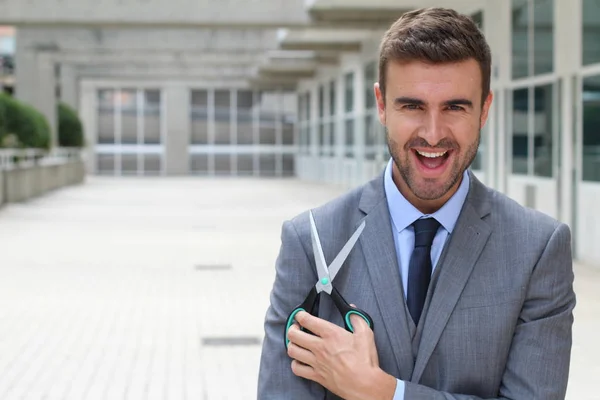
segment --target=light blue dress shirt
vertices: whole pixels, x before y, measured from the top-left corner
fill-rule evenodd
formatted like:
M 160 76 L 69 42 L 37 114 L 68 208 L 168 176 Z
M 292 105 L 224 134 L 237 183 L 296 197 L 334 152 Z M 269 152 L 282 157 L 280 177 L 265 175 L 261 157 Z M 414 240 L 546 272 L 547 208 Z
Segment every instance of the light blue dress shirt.
M 414 246 L 414 230 L 411 224 L 419 218 L 434 217 L 441 225 L 433 241 L 431 252 L 433 272 L 446 241 L 453 230 L 467 196 L 470 184 L 468 172 L 464 172 L 463 178 L 457 192 L 435 213 L 428 215 L 424 214 L 414 207 L 399 191 L 392 179 L 392 158 L 385 169 L 384 187 L 392 224 L 392 228 L 402 283 L 404 291 L 405 301 L 408 285 L 408 276 L 410 259 Z M 398 378 L 396 390 L 393 400 L 404 400 L 405 382 Z

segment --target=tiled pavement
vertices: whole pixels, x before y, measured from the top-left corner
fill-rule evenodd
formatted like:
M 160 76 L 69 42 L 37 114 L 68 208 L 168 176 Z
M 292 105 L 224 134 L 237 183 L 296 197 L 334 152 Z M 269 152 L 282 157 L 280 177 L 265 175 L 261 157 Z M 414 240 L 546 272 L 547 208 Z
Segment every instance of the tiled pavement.
M 262 324 L 272 282 L 282 220 L 342 193 L 340 189 L 288 180 L 172 178 L 168 179 L 106 178 L 91 177 L 84 186 L 65 189 L 25 204 L 5 206 L 0 214 L 0 400 L 27 399 L 91 399 L 203 399 L 255 399 Z M 600 392 L 594 382 L 600 374 L 600 348 L 595 333 L 600 331 L 600 268 L 577 266 L 578 307 L 576 313 L 575 339 L 569 400 L 600 399 Z

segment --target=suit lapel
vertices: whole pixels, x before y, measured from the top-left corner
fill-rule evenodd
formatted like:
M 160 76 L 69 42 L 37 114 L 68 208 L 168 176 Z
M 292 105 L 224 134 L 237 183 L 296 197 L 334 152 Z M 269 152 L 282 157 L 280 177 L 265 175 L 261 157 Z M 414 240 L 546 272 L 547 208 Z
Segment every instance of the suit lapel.
M 450 239 L 444 256 L 439 267 L 439 276 L 431 298 L 430 306 L 425 319 L 422 336 L 411 382 L 419 382 L 426 366 L 433 352 L 476 263 L 487 242 L 491 232 L 491 227 L 481 218 L 489 213 L 489 207 L 486 188 L 470 173 L 471 188 L 460 216 Z
M 367 213 L 365 228 L 360 238 L 361 247 L 365 257 L 368 271 L 375 293 L 375 298 L 383 320 L 387 334 L 402 378 L 409 379 L 412 374 L 414 364 L 411 341 L 404 308 L 404 299 L 401 282 L 389 213 L 383 187 L 383 174 L 366 187 L 362 197 L 360 207 L 362 211 Z

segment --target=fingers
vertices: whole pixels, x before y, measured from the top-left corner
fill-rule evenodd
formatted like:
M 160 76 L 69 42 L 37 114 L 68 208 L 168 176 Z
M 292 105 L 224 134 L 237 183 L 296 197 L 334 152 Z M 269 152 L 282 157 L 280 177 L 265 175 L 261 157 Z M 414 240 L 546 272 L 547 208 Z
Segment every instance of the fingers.
M 288 347 L 288 353 L 289 357 L 301 362 L 302 363 L 310 366 L 314 366 L 316 361 L 316 357 L 312 352 L 301 347 L 291 342 Z
M 314 350 L 318 345 L 320 338 L 314 335 L 302 331 L 298 325 L 299 324 L 293 324 L 288 331 L 287 336 L 291 343 L 290 342 L 290 346 L 292 343 L 297 345 L 304 349 L 310 350 Z
M 365 319 L 360 316 L 356 314 L 351 314 L 350 319 L 350 321 L 354 330 L 354 333 L 359 333 L 367 331 L 367 330 L 370 331 L 371 329 L 369 325 Z M 355 304 L 350 303 L 350 307 L 356 308 Z
M 302 311 L 295 315 L 295 320 L 304 328 L 312 332 L 317 336 L 322 337 L 332 330 L 332 326 L 335 326 L 329 322 L 314 316 L 304 311 Z
M 303 364 L 297 360 L 293 360 L 291 364 L 291 368 L 293 373 L 297 376 L 307 379 L 311 380 L 320 384 L 323 385 L 323 382 L 315 371 L 311 366 Z

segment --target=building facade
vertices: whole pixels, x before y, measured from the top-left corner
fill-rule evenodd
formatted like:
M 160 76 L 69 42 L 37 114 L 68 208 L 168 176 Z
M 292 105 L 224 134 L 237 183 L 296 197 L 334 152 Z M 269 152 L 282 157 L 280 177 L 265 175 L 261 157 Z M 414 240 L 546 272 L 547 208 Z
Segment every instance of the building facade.
M 251 10 L 239 2 L 196 2 L 193 7 L 184 0 L 174 0 L 172 7 L 178 12 L 166 13 L 164 0 L 149 0 L 145 6 L 133 2 L 95 12 L 91 1 L 67 0 L 75 5 L 59 18 L 38 10 L 29 12 L 16 0 L 5 0 L 0 6 L 0 22 L 17 26 L 16 63 L 16 96 L 37 105 L 55 125 L 55 102 L 60 100 L 77 107 L 84 121 L 88 145 L 88 171 L 94 174 L 121 175 L 209 175 L 296 176 L 301 179 L 353 187 L 377 175 L 389 159 L 383 128 L 378 121 L 373 90 L 378 73 L 378 48 L 382 34 L 401 13 L 417 7 L 443 5 L 472 16 L 484 32 L 492 48 L 494 101 L 472 169 L 484 183 L 503 192 L 527 206 L 540 210 L 572 226 L 575 256 L 581 260 L 600 264 L 600 213 L 592 206 L 600 192 L 600 3 L 596 0 L 463 0 L 434 1 L 380 0 L 369 2 L 350 0 L 262 0 Z
M 469 14 L 479 23 L 491 46 L 493 54 L 492 89 L 495 95 L 488 122 L 482 130 L 480 150 L 471 168 L 484 183 L 507 194 L 522 204 L 542 211 L 572 226 L 575 256 L 582 261 L 600 263 L 600 213 L 593 205 L 600 193 L 600 2 L 593 0 L 524 0 L 498 1 L 480 1 L 480 7 L 472 7 Z M 298 87 L 299 105 L 299 145 L 296 173 L 300 178 L 339 184 L 352 187 L 379 173 L 389 158 L 383 129 L 378 121 L 372 85 L 377 79 L 378 49 L 381 31 L 362 43 L 360 52 L 343 55 L 339 68 L 320 68 L 315 79 L 301 80 Z

